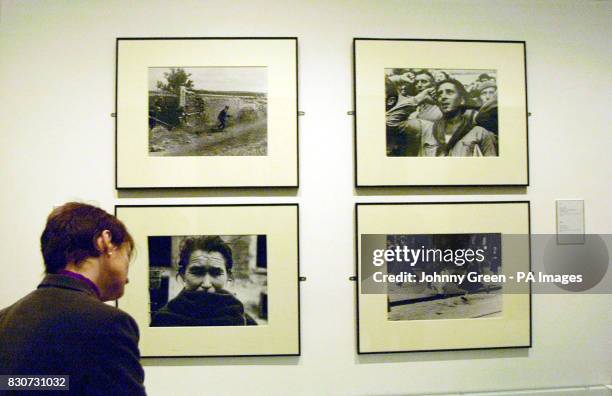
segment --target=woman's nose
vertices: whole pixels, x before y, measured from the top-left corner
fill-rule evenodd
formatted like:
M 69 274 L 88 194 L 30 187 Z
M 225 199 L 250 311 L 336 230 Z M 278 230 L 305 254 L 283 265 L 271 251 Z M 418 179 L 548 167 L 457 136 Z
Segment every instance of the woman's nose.
M 203 278 L 200 286 L 204 289 L 208 289 L 212 287 L 211 279 L 209 274 L 206 274 Z

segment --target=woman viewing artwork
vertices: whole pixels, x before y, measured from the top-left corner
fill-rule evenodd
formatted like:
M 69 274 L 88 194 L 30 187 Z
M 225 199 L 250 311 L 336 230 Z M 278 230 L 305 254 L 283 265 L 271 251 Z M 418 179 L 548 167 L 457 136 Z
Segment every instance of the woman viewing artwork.
M 151 327 L 192 326 L 235 326 L 258 325 L 266 322 L 267 311 L 266 274 L 265 236 L 191 236 L 187 237 L 149 237 L 151 312 Z M 171 260 L 173 250 L 178 250 L 178 266 L 168 268 Z M 239 261 L 238 278 L 234 285 L 234 273 L 235 261 Z M 227 290 L 230 284 L 236 290 L 236 294 Z M 181 290 L 172 299 L 173 291 Z M 175 281 L 171 286 L 170 280 Z M 234 253 L 230 244 L 234 246 Z M 226 242 L 223 238 L 232 242 Z

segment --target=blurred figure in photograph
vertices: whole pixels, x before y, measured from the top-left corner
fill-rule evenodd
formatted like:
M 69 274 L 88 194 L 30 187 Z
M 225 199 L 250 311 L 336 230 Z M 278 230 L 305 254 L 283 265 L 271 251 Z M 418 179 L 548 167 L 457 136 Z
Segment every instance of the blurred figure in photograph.
M 438 108 L 433 96 L 435 90 L 434 76 L 428 71 L 424 69 L 414 73 L 415 75 L 414 95 L 399 95 L 397 101 L 393 107 L 387 107 L 387 118 L 395 121 L 404 120 L 409 117 L 427 119 L 433 121 L 442 117 L 442 114 Z
M 497 99 L 497 87 L 494 81 L 487 81 L 480 84 L 479 89 L 479 95 L 480 99 L 483 104 L 490 102 Z
M 434 76 L 434 81 L 436 84 L 440 82 L 441 81 L 447 80 L 451 78 L 448 73 L 442 70 L 432 70 L 431 75 Z
M 406 84 L 401 84 L 399 87 L 399 95 L 406 97 L 410 96 L 410 88 L 409 84 L 405 83 Z
M 386 77 L 392 82 L 395 87 L 397 93 L 405 97 L 409 96 L 413 96 L 416 92 L 415 87 L 415 71 L 411 69 L 393 69 L 391 74 Z
M 245 312 L 243 304 L 231 293 L 224 288 L 232 279 L 233 256 L 231 248 L 218 236 L 187 238 L 181 242 L 178 267 L 178 273 L 184 284 L 184 288 L 179 294 L 153 315 L 151 326 L 156 327 L 189 326 L 234 326 L 257 325 L 254 319 Z
M 481 106 L 475 117 L 475 121 L 476 125 L 480 126 L 498 135 L 498 114 L 497 91 L 497 87 L 494 81 L 490 80 L 480 83 L 479 96 Z
M 394 108 L 387 112 L 387 123 L 388 131 L 393 135 L 408 136 L 418 140 L 418 156 L 461 156 L 461 157 L 482 155 L 487 156 L 497 156 L 497 142 L 496 135 L 482 127 L 477 125 L 474 120 L 477 111 L 472 109 L 468 93 L 462 83 L 453 79 L 438 82 L 435 89 L 435 97 L 436 103 L 443 115 L 441 119 L 434 121 L 419 119 L 410 119 L 398 122 L 388 115 L 393 114 Z
M 385 107 L 387 114 L 387 118 L 391 117 L 393 119 L 392 124 L 397 124 L 407 120 L 410 113 L 405 111 L 405 107 L 396 107 L 400 101 L 404 102 L 409 96 L 403 96 L 409 94 L 407 82 L 400 86 L 399 92 L 390 78 L 386 77 L 385 82 L 386 100 Z M 389 126 L 386 127 L 386 150 L 388 156 L 406 156 L 407 151 L 411 148 L 410 152 L 415 156 L 418 151 L 418 142 L 413 136 L 395 134 Z M 390 113 L 389 113 L 392 109 L 396 109 Z M 413 112 L 414 106 L 411 110 Z
M 418 71 L 414 72 L 415 90 L 415 95 L 411 96 L 399 96 L 395 105 L 387 110 L 386 114 L 387 126 L 392 128 L 408 119 L 422 119 L 430 121 L 435 121 L 442 118 L 442 114 L 433 98 L 434 88 L 434 77 L 429 71 L 423 69 Z M 406 135 L 394 136 L 392 131 L 388 131 L 387 138 L 389 142 L 393 142 L 393 148 L 388 144 L 387 154 L 390 156 L 417 156 L 419 151 L 420 146 L 418 137 Z
M 218 126 L 217 126 L 219 130 L 223 130 L 226 128 L 228 120 L 230 116 L 228 113 L 229 109 L 229 105 L 226 105 L 219 113 L 217 118 L 219 122 Z
M 395 86 L 389 77 L 385 77 L 385 101 L 386 99 L 385 106 L 386 110 L 393 108 L 397 104 L 398 98 L 398 92 Z
M 496 83 L 495 77 L 492 76 L 486 73 L 481 73 L 476 80 L 471 83 L 466 87 L 473 102 L 478 106 L 482 106 L 484 103 L 481 97 L 481 91 L 484 84 L 489 83 L 495 85 Z
M 426 70 L 422 70 L 415 75 L 415 85 L 417 92 L 417 96 L 415 96 L 415 102 L 418 102 L 415 111 L 412 112 L 409 117 L 411 119 L 422 119 L 432 121 L 438 120 L 442 117 L 442 113 L 433 99 L 435 88 L 434 78 L 432 74 Z
M 152 130 L 156 125 L 157 127 L 158 121 L 162 112 L 161 102 L 159 98 L 156 98 L 153 103 L 149 108 L 149 129 Z
M 478 76 L 477 81 L 478 83 L 482 83 L 488 81 L 495 83 L 495 77 L 491 76 L 490 75 L 486 73 L 483 73 Z

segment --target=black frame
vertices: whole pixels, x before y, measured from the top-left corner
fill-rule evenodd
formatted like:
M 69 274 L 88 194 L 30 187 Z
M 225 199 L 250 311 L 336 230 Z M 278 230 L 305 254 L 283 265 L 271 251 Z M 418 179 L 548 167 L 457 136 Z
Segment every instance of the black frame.
M 294 354 L 265 354 L 243 355 L 194 355 L 150 356 L 142 357 L 142 359 L 157 358 L 165 358 L 169 359 L 176 358 L 200 358 L 204 357 L 208 358 L 261 357 L 280 357 L 301 356 L 301 302 L 300 298 L 301 294 L 301 282 L 305 280 L 300 274 L 300 212 L 298 203 L 274 203 L 270 204 L 196 204 L 174 205 L 169 204 L 163 205 L 124 205 L 120 204 L 114 206 L 114 215 L 117 216 L 117 208 L 137 208 L 150 207 L 154 208 L 167 207 L 250 207 L 273 206 L 282 206 L 295 207 L 296 211 L 297 227 L 297 272 L 298 276 L 296 280 L 297 284 L 297 290 L 298 346 L 298 351 Z M 115 307 L 119 308 L 118 300 L 115 300 Z
M 369 38 L 355 37 L 353 40 L 353 54 L 352 58 L 353 74 L 353 96 L 354 130 L 354 186 L 357 188 L 380 188 L 423 187 L 427 188 L 436 187 L 527 187 L 530 185 L 529 154 L 529 118 L 530 114 L 528 104 L 528 95 L 527 54 L 526 41 L 504 40 L 488 40 L 434 39 L 404 38 Z M 358 181 L 357 164 L 358 159 L 357 142 L 357 93 L 356 70 L 356 41 L 413 41 L 436 42 L 471 42 L 494 43 L 510 43 L 523 45 L 524 66 L 525 78 L 525 91 L 526 125 L 526 173 L 526 184 L 470 184 L 420 185 L 360 185 Z
M 487 347 L 477 348 L 440 349 L 424 350 L 380 351 L 382 352 L 362 352 L 360 349 L 360 332 L 359 309 L 359 297 L 360 293 L 359 286 L 359 250 L 358 207 L 372 205 L 444 205 L 455 204 L 459 205 L 464 204 L 527 204 L 528 226 L 529 235 L 531 236 L 531 214 L 530 201 L 476 201 L 446 202 L 356 202 L 354 207 L 355 229 L 355 237 L 354 241 L 355 251 L 355 273 L 354 277 L 355 283 L 355 294 L 356 340 L 357 354 L 362 355 L 393 354 L 402 353 L 416 353 L 439 352 L 457 351 L 486 350 L 520 349 L 531 348 L 533 344 L 532 297 L 532 287 L 530 282 L 529 284 L 529 345 L 520 346 Z M 529 272 L 532 272 L 532 262 L 531 237 L 528 241 L 529 255 Z
M 300 177 L 299 160 L 299 55 L 298 37 L 117 37 L 115 49 L 115 106 L 113 115 L 115 128 L 115 189 L 128 191 L 133 190 L 152 189 L 150 190 L 187 189 L 245 189 L 268 188 L 276 189 L 291 188 L 299 188 Z M 168 187 L 139 186 L 137 187 L 122 187 L 118 185 L 118 118 L 119 116 L 117 107 L 118 97 L 119 51 L 119 41 L 134 41 L 136 40 L 294 40 L 295 44 L 296 70 L 295 69 L 296 81 L 296 140 L 296 184 L 283 186 L 279 185 L 275 186 L 192 186 Z

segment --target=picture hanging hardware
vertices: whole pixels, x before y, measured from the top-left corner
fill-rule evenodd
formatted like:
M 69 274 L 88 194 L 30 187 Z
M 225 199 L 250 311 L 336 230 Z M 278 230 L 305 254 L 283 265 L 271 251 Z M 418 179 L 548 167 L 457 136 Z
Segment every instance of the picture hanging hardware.
M 116 112 L 115 114 L 114 112 L 109 115 L 114 118 L 116 117 Z
M 348 110 L 347 115 L 353 116 L 355 115 L 355 111 L 349 111 Z
M 300 276 L 299 278 L 298 276 L 298 280 L 302 282 L 304 282 L 308 279 L 307 278 L 303 276 Z
M 349 281 L 357 281 L 357 276 L 350 276 L 349 279 Z
M 529 117 L 533 115 L 531 114 L 533 113 L 529 112 L 527 113 Z
M 302 111 L 298 111 L 298 116 L 304 116 L 305 114 L 306 113 Z

